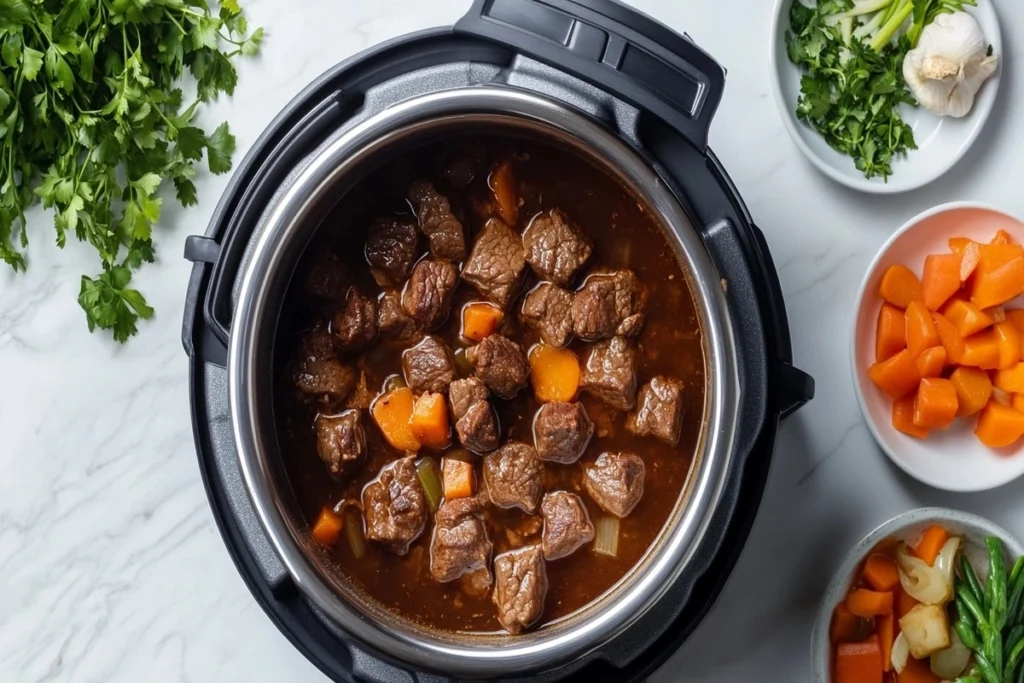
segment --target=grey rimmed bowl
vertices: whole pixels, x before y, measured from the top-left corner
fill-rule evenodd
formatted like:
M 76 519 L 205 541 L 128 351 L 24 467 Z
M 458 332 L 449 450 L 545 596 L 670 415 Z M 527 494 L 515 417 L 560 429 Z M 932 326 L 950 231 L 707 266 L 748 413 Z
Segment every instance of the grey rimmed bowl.
M 869 554 L 881 541 L 893 537 L 910 542 L 918 538 L 929 525 L 940 524 L 953 534 L 962 536 L 964 550 L 976 568 L 987 567 L 985 539 L 991 535 L 1002 539 L 1008 561 L 1024 554 L 1024 545 L 1003 528 L 978 515 L 945 508 L 919 508 L 896 516 L 874 529 L 850 551 L 828 585 L 813 628 L 811 640 L 811 669 L 813 683 L 832 683 L 832 649 L 829 639 L 829 629 L 834 609 L 846 596 L 856 577 L 855 573 Z

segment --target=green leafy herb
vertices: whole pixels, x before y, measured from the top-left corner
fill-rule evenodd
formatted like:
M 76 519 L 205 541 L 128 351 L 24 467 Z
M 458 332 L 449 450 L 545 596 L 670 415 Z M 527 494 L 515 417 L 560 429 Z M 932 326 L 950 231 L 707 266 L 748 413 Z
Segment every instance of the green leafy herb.
M 857 168 L 868 178 L 880 177 L 885 181 L 893 173 L 892 162 L 917 148 L 912 129 L 900 115 L 901 106 L 918 106 L 903 78 L 903 62 L 914 41 L 937 14 L 959 10 L 965 4 L 975 4 L 974 0 L 823 0 L 812 8 L 794 0 L 790 10 L 790 30 L 785 34 L 788 59 L 804 70 L 796 112 L 797 116 L 817 131 L 831 147 L 853 159 Z M 912 16 L 912 28 L 901 35 L 900 30 Z
M 262 28 L 251 32 L 236 0 L 224 0 L 216 12 L 203 0 L 0 0 L 0 258 L 16 270 L 24 269 L 29 238 L 24 211 L 37 201 L 53 211 L 57 243 L 63 248 L 69 234 L 94 246 L 100 256 L 101 272 L 97 277 L 83 277 L 79 297 L 90 329 L 110 330 L 121 343 L 137 332 L 137 321 L 154 315 L 141 293 L 129 287 L 134 270 L 153 260 L 152 229 L 161 217 L 163 199 L 158 194 L 165 179 L 173 184 L 178 202 L 187 207 L 196 203 L 195 164 L 205 156 L 211 173 L 229 172 L 236 143 L 225 122 L 209 135 L 192 123 L 199 105 L 234 90 L 238 77 L 231 60 L 238 55 L 256 55 L 263 37 Z M 181 82 L 186 70 L 195 78 L 197 98 L 186 106 Z

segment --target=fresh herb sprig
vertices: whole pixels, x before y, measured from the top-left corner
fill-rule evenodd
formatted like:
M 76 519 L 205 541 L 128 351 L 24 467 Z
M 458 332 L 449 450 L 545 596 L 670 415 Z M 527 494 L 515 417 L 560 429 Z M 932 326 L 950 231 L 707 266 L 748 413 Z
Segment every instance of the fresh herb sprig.
M 796 115 L 818 132 L 831 147 L 853 159 L 857 168 L 869 179 L 879 177 L 886 181 L 893 172 L 892 162 L 917 147 L 912 128 L 900 116 L 901 105 L 918 106 L 903 77 L 904 58 L 924 29 L 938 14 L 960 10 L 965 5 L 974 5 L 976 0 L 822 0 L 813 7 L 794 0 L 790 10 L 790 28 L 785 37 L 789 60 L 804 71 Z M 909 20 L 910 29 L 901 30 Z
M 204 0 L 0 0 L 0 258 L 16 270 L 23 270 L 29 238 L 24 212 L 37 201 L 53 211 L 57 245 L 64 247 L 68 234 L 95 247 L 103 269 L 97 277 L 83 276 L 78 301 L 85 312 L 89 328 L 109 330 L 120 343 L 137 333 L 137 321 L 154 315 L 142 294 L 129 286 L 135 269 L 154 260 L 152 229 L 161 217 L 162 200 L 158 192 L 165 179 L 173 183 L 178 201 L 185 207 L 196 204 L 195 164 L 205 156 L 211 173 L 230 171 L 235 140 L 224 122 L 209 135 L 193 122 L 199 105 L 235 90 L 237 75 L 232 58 L 257 54 L 263 35 L 262 28 L 251 32 L 236 0 L 222 0 L 217 12 Z M 187 104 L 181 81 L 186 69 L 195 79 L 196 97 Z

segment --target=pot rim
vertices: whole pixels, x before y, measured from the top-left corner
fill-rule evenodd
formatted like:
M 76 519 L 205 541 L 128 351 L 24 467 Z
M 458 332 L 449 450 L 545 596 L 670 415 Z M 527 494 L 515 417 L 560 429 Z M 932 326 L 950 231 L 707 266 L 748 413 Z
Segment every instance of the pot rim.
M 701 240 L 672 193 L 648 162 L 616 135 L 595 122 L 546 97 L 510 87 L 488 85 L 455 88 L 409 98 L 361 121 L 316 152 L 274 204 L 241 275 L 228 352 L 228 395 L 234 436 L 245 487 L 262 528 L 300 591 L 334 623 L 359 642 L 402 663 L 463 677 L 484 677 L 549 668 L 575 660 L 615 638 L 645 613 L 685 571 L 706 533 L 732 461 L 740 393 L 735 341 L 721 280 Z M 323 206 L 347 192 L 337 189 L 346 176 L 388 148 L 422 132 L 472 123 L 518 127 L 569 144 L 613 173 L 655 213 L 687 274 L 704 334 L 707 393 L 702 441 L 674 512 L 642 559 L 611 589 L 575 615 L 524 636 L 459 636 L 414 628 L 408 623 L 346 601 L 308 554 L 300 522 L 286 512 L 286 499 L 276 473 L 277 439 L 268 436 L 266 399 L 258 396 L 262 367 L 272 356 L 274 335 L 261 334 L 270 326 L 276 327 L 282 282 L 289 280 L 296 262 L 283 248 L 311 235 L 324 212 Z

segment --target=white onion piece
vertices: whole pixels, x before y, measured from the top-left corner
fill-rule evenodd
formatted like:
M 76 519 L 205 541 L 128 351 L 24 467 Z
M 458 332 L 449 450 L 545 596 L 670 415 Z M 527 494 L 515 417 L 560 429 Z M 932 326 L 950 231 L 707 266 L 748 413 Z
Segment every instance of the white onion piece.
M 896 638 L 893 645 L 891 655 L 891 661 L 893 668 L 897 674 L 902 673 L 907 663 L 909 656 L 909 647 L 902 631 Z
M 960 543 L 959 537 L 951 537 L 945 543 L 935 561 L 934 566 L 930 566 L 922 560 L 911 554 L 905 544 L 901 544 L 897 551 L 897 560 L 901 585 L 908 594 L 919 602 L 928 605 L 944 604 L 953 598 L 954 592 L 954 562 Z
M 937 676 L 943 679 L 956 679 L 967 668 L 972 652 L 964 645 L 955 629 L 950 628 L 950 647 L 931 654 L 930 661 L 931 671 Z

